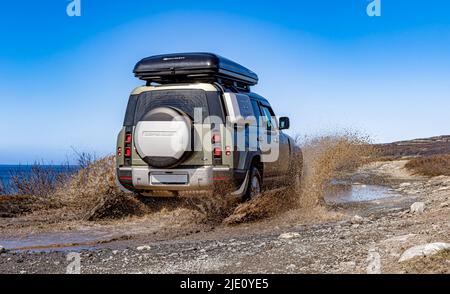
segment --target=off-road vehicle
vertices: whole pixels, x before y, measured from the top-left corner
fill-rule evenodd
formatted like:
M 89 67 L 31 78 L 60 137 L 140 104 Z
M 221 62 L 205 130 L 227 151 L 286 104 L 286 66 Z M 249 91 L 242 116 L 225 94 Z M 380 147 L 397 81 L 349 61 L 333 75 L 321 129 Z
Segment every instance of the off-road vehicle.
M 123 127 L 118 136 L 117 147 L 117 179 L 122 189 L 145 196 L 171 196 L 222 189 L 227 182 L 231 187 L 231 194 L 247 199 L 260 194 L 263 188 L 278 182 L 293 183 L 298 180 L 299 173 L 292 170 L 300 171 L 302 162 L 301 152 L 292 138 L 281 131 L 289 128 L 289 118 L 281 117 L 278 121 L 268 100 L 250 91 L 250 87 L 258 84 L 258 76 L 248 69 L 232 61 L 214 54 L 206 53 L 183 53 L 148 57 L 137 63 L 134 69 L 135 76 L 145 81 L 147 85 L 135 88 L 129 99 Z

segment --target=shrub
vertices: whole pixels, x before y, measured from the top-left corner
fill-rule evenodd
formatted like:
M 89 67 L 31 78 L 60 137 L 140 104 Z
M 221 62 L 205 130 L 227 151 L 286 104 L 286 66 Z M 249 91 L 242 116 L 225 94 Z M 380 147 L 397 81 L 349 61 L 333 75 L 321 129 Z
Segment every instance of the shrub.
M 407 168 L 417 174 L 427 176 L 439 176 L 443 175 L 446 176 L 450 176 L 450 155 L 433 155 L 435 156 L 421 157 L 415 158 L 410 160 L 405 166 Z
M 50 196 L 71 177 L 75 169 L 67 164 L 61 165 L 60 167 L 48 166 L 41 163 L 36 163 L 31 166 L 30 170 L 18 169 L 11 171 L 10 189 L 11 194 L 22 195 L 28 195 L 42 197 L 46 197 Z

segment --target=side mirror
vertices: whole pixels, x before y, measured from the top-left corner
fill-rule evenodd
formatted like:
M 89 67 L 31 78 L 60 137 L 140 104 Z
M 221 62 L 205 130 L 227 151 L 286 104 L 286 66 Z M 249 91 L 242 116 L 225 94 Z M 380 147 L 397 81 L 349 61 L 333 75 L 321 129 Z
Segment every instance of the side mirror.
M 279 122 L 279 128 L 280 130 L 289 129 L 290 125 L 290 121 L 288 117 L 280 117 Z

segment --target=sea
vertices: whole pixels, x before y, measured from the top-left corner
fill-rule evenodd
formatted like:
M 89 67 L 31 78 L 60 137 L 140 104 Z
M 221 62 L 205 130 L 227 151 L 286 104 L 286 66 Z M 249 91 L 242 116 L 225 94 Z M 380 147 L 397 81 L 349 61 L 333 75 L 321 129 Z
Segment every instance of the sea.
M 3 188 L 3 193 L 14 193 L 12 189 L 11 182 L 11 178 L 16 175 L 24 178 L 31 177 L 33 173 L 33 167 L 36 165 L 0 165 L 0 188 Z M 77 171 L 80 167 L 73 165 L 69 166 L 65 165 L 37 165 L 41 169 L 47 169 L 56 172 L 60 173 L 64 173 L 69 172 L 69 173 Z

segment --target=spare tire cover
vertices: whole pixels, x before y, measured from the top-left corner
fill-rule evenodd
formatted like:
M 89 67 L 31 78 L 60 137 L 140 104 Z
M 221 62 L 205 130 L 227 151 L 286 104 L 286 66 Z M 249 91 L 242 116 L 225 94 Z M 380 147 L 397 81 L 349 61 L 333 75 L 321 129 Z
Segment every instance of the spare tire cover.
M 160 107 L 152 110 L 145 114 L 137 124 L 134 132 L 135 144 L 136 149 L 141 158 L 152 167 L 163 168 L 168 168 L 173 167 L 182 162 L 192 150 L 191 145 L 192 121 L 185 113 L 177 109 L 169 107 Z

